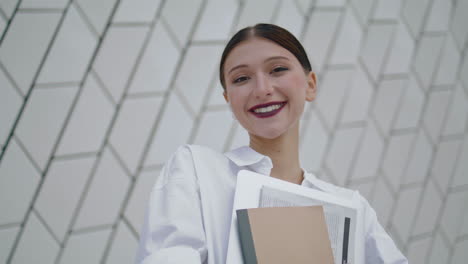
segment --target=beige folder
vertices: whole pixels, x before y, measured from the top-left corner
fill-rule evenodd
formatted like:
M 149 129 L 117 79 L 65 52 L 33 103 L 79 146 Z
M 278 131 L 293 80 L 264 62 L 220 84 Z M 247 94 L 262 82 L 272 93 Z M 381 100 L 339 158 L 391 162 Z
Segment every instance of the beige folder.
M 237 210 L 237 217 L 242 250 L 245 264 L 255 263 L 262 264 L 282 264 L 286 263 L 291 264 L 311 264 L 315 263 L 320 264 L 333 264 L 334 260 L 322 206 L 308 206 L 304 207 L 286 207 L 264 208 L 257 208 Z

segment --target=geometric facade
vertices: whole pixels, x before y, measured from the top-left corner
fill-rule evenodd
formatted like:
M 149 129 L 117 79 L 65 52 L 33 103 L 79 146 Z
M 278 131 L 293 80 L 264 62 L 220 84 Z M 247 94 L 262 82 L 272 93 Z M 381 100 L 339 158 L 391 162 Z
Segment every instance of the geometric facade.
M 132 263 L 150 190 L 165 161 L 182 144 L 202 144 L 223 152 L 248 143 L 247 135 L 233 117 L 223 98 L 217 70 L 222 49 L 231 35 L 242 27 L 262 22 L 276 23 L 288 29 L 300 39 L 306 49 L 318 78 L 318 98 L 306 106 L 301 125 L 301 165 L 326 181 L 358 190 L 374 207 L 381 222 L 411 263 L 465 263 L 468 258 L 468 26 L 468 0 L 222 0 L 69 0 L 2 0 L 0 4 L 0 263 Z

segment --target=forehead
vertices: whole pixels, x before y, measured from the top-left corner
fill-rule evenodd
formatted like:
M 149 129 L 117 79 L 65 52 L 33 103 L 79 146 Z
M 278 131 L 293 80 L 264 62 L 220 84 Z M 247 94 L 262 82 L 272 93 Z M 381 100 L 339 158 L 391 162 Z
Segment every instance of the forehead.
M 242 42 L 231 51 L 228 56 L 225 63 L 225 69 L 227 72 L 231 68 L 241 64 L 245 64 L 249 65 L 252 64 L 259 63 L 271 57 L 278 56 L 282 56 L 287 58 L 295 62 L 299 63 L 295 57 L 291 52 L 279 45 L 272 41 L 266 39 L 258 38 L 253 38 Z

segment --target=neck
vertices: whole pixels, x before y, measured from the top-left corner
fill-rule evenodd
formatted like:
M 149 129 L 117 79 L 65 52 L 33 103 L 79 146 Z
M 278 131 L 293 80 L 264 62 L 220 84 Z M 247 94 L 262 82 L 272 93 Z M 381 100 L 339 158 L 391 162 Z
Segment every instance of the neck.
M 303 172 L 300 166 L 299 157 L 299 125 L 298 123 L 282 135 L 273 139 L 266 139 L 250 134 L 250 147 L 256 151 L 271 158 L 273 165 L 271 173 L 272 177 L 299 184 L 303 181 Z

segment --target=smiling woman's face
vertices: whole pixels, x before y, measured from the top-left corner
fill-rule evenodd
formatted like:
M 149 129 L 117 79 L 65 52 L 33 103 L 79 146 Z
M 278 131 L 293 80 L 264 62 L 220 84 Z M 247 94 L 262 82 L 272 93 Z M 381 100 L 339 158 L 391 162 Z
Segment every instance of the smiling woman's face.
M 225 97 L 230 104 L 233 112 L 240 124 L 251 134 L 262 138 L 273 139 L 278 137 L 297 125 L 303 111 L 305 101 L 311 101 L 315 98 L 316 84 L 314 72 L 306 73 L 296 57 L 286 49 L 271 41 L 260 38 L 252 38 L 241 43 L 232 50 L 225 61 L 224 70 L 224 76 L 226 84 Z

